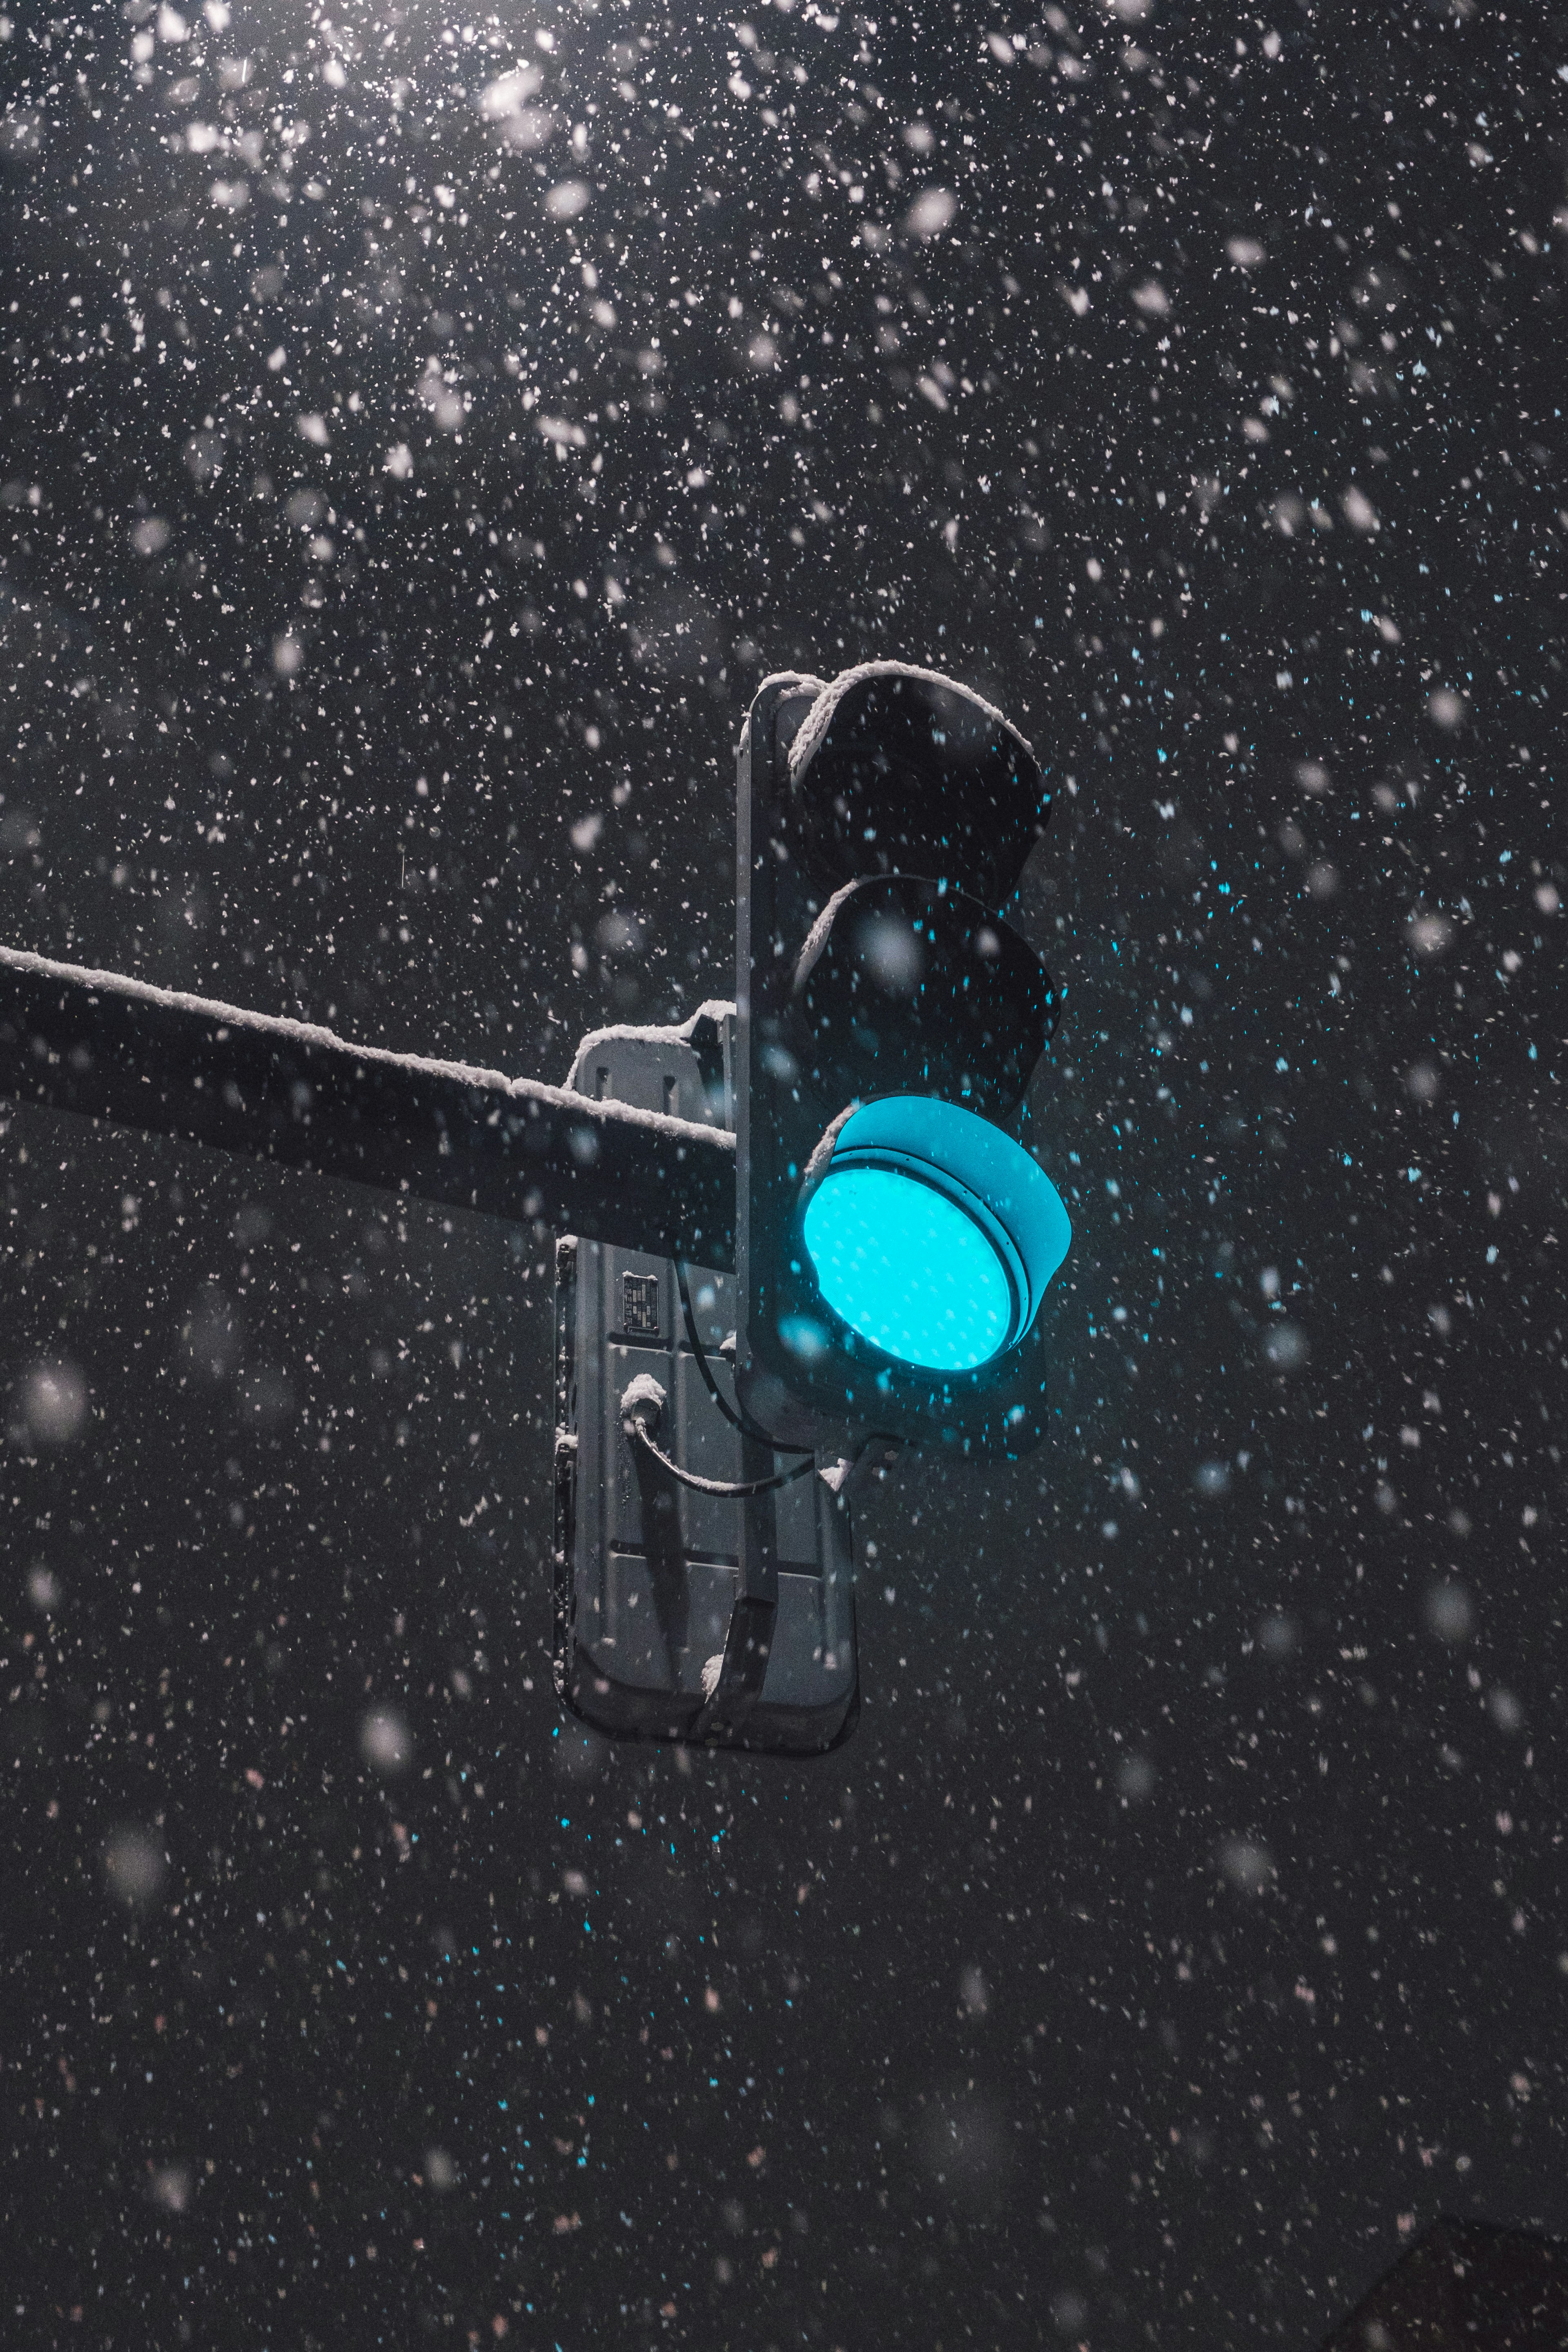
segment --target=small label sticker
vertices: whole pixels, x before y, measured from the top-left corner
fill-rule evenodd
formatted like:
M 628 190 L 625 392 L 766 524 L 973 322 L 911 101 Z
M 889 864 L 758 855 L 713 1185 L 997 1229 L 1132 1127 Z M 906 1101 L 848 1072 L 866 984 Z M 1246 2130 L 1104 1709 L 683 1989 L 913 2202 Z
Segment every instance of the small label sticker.
M 627 1273 L 623 1276 L 623 1328 L 630 1336 L 658 1338 L 661 1332 L 659 1276 Z

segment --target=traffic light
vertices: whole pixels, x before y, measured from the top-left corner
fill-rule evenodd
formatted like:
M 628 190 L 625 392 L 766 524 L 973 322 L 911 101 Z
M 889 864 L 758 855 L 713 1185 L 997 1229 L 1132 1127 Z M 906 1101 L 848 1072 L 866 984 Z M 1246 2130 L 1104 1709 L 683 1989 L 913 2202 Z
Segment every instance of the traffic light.
M 681 1031 L 607 1031 L 581 1047 L 572 1083 L 595 1096 L 677 1105 L 689 1121 L 721 1101 L 736 1129 L 736 1271 L 565 1242 L 560 1250 L 556 1555 L 558 1688 L 578 1714 L 605 1729 L 799 1754 L 834 1747 L 853 1728 L 858 1685 L 849 1514 L 858 1484 L 885 1467 L 899 1442 L 1002 1457 L 1023 1453 L 1042 1433 L 1047 1382 L 1041 1297 L 1071 1238 L 1061 1200 L 1019 1138 L 1026 1092 L 1056 1017 L 1055 992 L 1039 960 L 1000 914 L 1049 813 L 1041 772 L 1026 742 L 977 695 L 921 669 L 878 663 L 826 684 L 794 675 L 767 680 L 754 701 L 741 743 L 738 782 L 737 1006 L 709 1006 Z
M 1047 1347 L 1038 1309 L 1071 1236 L 1062 1200 L 1019 1137 L 1026 1087 L 1056 1021 L 1057 996 L 1039 959 L 1000 913 L 1049 816 L 1050 797 L 1031 748 L 1002 715 L 968 688 L 906 664 L 871 663 L 823 683 L 790 673 L 766 680 L 753 702 L 741 744 L 738 778 L 737 1051 L 738 1283 L 743 1325 L 739 1388 L 752 1416 L 786 1438 L 808 1427 L 799 1413 L 980 1456 L 1016 1456 L 1041 1436 Z

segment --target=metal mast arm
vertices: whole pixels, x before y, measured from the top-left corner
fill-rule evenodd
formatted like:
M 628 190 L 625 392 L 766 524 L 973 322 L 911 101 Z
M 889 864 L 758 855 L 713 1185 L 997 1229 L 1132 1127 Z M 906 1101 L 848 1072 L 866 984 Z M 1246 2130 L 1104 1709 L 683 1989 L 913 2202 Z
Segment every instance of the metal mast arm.
M 0 947 L 0 1096 L 510 1219 L 540 1218 L 593 1239 L 726 1268 L 733 1264 L 735 1140 L 731 1133 L 480 1068 L 352 1045 L 323 1027 L 257 1013 Z

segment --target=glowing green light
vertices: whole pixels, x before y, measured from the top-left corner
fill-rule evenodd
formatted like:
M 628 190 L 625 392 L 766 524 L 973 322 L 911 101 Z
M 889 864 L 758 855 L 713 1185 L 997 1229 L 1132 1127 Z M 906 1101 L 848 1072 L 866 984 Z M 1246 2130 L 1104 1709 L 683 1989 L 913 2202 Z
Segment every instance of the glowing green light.
M 1018 1309 L 1015 1286 L 992 1237 L 957 1201 L 918 1178 L 888 1167 L 852 1166 L 829 1172 L 806 1207 L 803 1231 L 824 1299 L 846 1324 L 887 1354 L 913 1365 L 947 1370 L 971 1370 L 997 1353 L 1012 1337 Z
M 810 1261 L 823 1319 L 806 1302 L 779 1328 L 784 1345 L 806 1363 L 828 1356 L 837 1345 L 828 1323 L 842 1325 L 879 1352 L 915 1370 L 956 1373 L 975 1371 L 1018 1345 L 1033 1323 L 1047 1286 L 1070 1244 L 1071 1228 L 1061 1198 L 1029 1152 L 995 1124 L 936 1097 L 886 1097 L 860 1105 L 836 1128 L 828 1166 L 804 1202 L 798 1240 Z M 876 1376 L 886 1389 L 891 1366 Z

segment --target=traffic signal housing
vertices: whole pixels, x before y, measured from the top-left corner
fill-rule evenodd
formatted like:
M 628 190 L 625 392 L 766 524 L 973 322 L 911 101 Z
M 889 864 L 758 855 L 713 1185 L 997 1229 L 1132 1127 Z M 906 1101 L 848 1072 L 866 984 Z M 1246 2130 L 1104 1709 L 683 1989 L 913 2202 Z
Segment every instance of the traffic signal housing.
M 1056 1022 L 1057 995 L 1040 960 L 1001 914 L 1049 816 L 1050 795 L 1031 748 L 1000 713 L 965 687 L 908 665 L 875 662 L 826 683 L 793 673 L 769 678 L 752 705 L 738 764 L 737 1043 L 738 1283 L 744 1326 L 742 1386 L 758 1416 L 786 1438 L 816 1419 L 990 1457 L 1021 1454 L 1043 1434 L 1047 1359 L 1039 1306 L 1071 1237 L 1061 1198 L 1020 1139 L 1026 1088 Z

